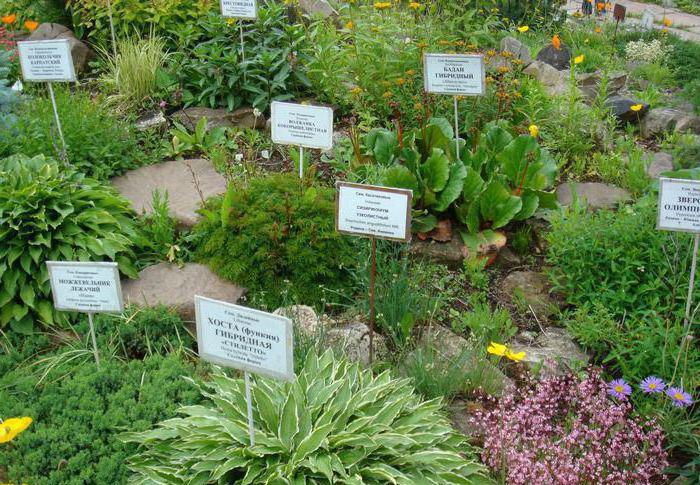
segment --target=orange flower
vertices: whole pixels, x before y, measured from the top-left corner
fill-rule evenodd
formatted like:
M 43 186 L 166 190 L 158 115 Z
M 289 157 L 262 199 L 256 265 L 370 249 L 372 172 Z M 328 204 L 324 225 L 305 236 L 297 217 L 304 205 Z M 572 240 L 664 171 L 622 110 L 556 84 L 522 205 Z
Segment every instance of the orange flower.
M 561 47 L 561 41 L 557 33 L 552 38 L 552 44 L 558 51 Z
M 665 27 L 669 27 L 672 25 L 672 21 L 670 18 L 666 17 L 664 17 L 662 22 Z
M 602 28 L 600 26 L 596 26 L 594 31 L 596 32 L 594 33 L 600 33 L 602 32 Z
M 605 3 L 601 2 L 598 2 L 596 6 L 598 11 L 601 11 L 605 9 Z
M 27 30 L 31 32 L 35 31 L 39 25 L 39 23 L 35 21 L 31 20 L 24 21 L 24 25 Z
M 11 14 L 0 17 L 0 19 L 2 23 L 7 25 L 12 24 L 16 21 L 17 16 L 14 14 Z

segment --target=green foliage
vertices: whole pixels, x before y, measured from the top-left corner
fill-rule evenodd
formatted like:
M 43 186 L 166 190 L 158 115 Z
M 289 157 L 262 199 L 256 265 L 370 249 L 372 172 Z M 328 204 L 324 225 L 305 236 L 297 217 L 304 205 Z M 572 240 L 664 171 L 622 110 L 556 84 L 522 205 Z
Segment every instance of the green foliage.
M 106 107 L 92 99 L 89 91 L 78 91 L 72 94 L 66 89 L 55 87 L 57 105 L 67 146 L 68 161 L 76 168 L 87 175 L 100 179 L 105 179 L 141 165 L 148 156 L 143 153 L 131 128 L 108 111 Z M 29 156 L 59 154 L 61 143 L 56 130 L 52 103 L 48 97 L 37 97 L 28 102 L 24 103 L 18 113 L 15 135 L 5 143 L 0 138 L 0 156 L 23 154 Z
M 592 351 L 596 356 L 606 355 L 612 347 L 622 339 L 620 326 L 603 304 L 597 302 L 591 305 L 584 304 L 569 315 L 566 321 L 566 326 L 571 335 L 583 345 L 587 350 Z
M 670 55 L 669 64 L 675 68 L 675 76 L 679 85 L 683 86 L 700 78 L 700 44 L 691 40 L 683 40 L 675 36 L 669 36 L 668 40 L 673 45 L 673 49 Z
M 468 381 L 465 375 L 465 371 L 473 360 L 471 350 L 464 349 L 457 358 L 445 358 L 434 343 L 426 342 L 417 346 L 401 365 L 402 373 L 413 380 L 413 384 L 417 392 L 427 399 L 442 398 L 449 400 L 460 393 L 465 391 L 468 386 Z
M 312 305 L 343 295 L 348 297 L 351 269 L 356 265 L 352 239 L 336 232 L 334 225 L 335 210 L 334 203 L 335 192 L 332 188 L 310 185 L 291 174 L 278 174 L 251 180 L 248 186 L 241 187 L 231 184 L 225 196 L 211 201 L 204 212 L 208 217 L 195 227 L 196 258 L 206 263 L 221 276 L 249 289 L 251 295 L 273 310 L 283 302 L 282 288 L 289 282 L 287 301 Z
M 0 161 L 0 273 L 2 280 L 0 291 L 0 328 L 10 324 L 17 331 L 30 331 L 35 320 L 50 325 L 59 325 L 67 321 L 66 313 L 57 313 L 52 307 L 46 260 L 117 261 L 123 273 L 134 277 L 132 241 L 135 235 L 129 204 L 112 189 L 41 156 L 34 157 L 14 156 Z
M 16 121 L 16 115 L 12 112 L 16 107 L 20 100 L 18 94 L 11 89 L 11 83 L 9 79 L 14 53 L 12 50 L 0 50 L 0 146 L 4 144 L 9 144 L 13 135 L 13 128 Z
M 458 312 L 455 310 L 451 310 L 452 320 L 451 324 L 454 331 L 461 333 L 469 332 L 484 348 L 491 342 L 508 342 L 517 332 L 517 328 L 514 324 L 508 311 L 500 308 L 492 310 L 484 298 L 477 297 L 472 298 L 471 310 L 467 312 Z
M 164 483 L 238 483 L 242 485 L 254 483 L 336 484 L 429 483 L 454 484 L 488 482 L 482 474 L 482 468 L 473 459 L 462 454 L 468 447 L 440 412 L 441 400 L 423 402 L 415 396 L 407 380 L 394 380 L 387 371 L 375 377 L 370 370 L 361 370 L 358 365 L 335 359 L 331 350 L 320 356 L 309 352 L 304 368 L 293 383 L 258 378 L 253 388 L 255 431 L 255 446 L 249 445 L 244 384 L 242 379 L 231 379 L 220 373 L 214 374 L 211 382 L 200 384 L 201 393 L 211 400 L 205 405 L 184 407 L 179 410 L 184 417 L 163 421 L 156 429 L 142 433 L 128 433 L 124 437 L 127 442 L 141 444 L 139 451 L 130 461 L 130 466 L 136 473 L 133 484 L 151 484 L 154 471 Z
M 119 442 L 117 434 L 125 430 L 138 431 L 148 429 L 155 423 L 172 415 L 179 406 L 200 402 L 200 397 L 180 376 L 194 374 L 193 366 L 183 362 L 176 354 L 167 357 L 159 356 L 124 363 L 114 360 L 104 360 L 99 370 L 89 361 L 72 368 L 70 373 L 58 380 L 46 381 L 37 387 L 37 381 L 25 367 L 19 372 L 4 375 L 0 380 L 0 416 L 31 416 L 34 420 L 32 427 L 0 452 L 0 468 L 7 471 L 7 480 L 12 483 L 81 485 L 87 483 L 106 483 L 121 485 L 127 482 L 126 458 L 134 452 L 135 447 Z
M 152 195 L 151 206 L 153 210 L 150 214 L 144 215 L 137 220 L 138 229 L 137 252 L 138 267 L 141 268 L 164 261 L 179 262 L 189 259 L 189 251 L 187 237 L 178 231 L 177 222 L 169 215 L 169 199 L 167 191 L 163 194 L 156 189 Z
M 174 122 L 174 128 L 169 131 L 172 137 L 171 146 L 168 147 L 168 156 L 178 157 L 206 155 L 217 149 L 232 145 L 228 142 L 227 135 L 227 127 L 217 126 L 208 131 L 206 117 L 202 117 L 196 124 L 194 131 L 189 132 L 186 127 L 177 122 Z
M 0 13 L 4 15 L 12 13 L 18 15 L 14 25 L 20 31 L 25 21 L 29 20 L 36 21 L 40 23 L 50 22 L 55 23 L 64 23 L 66 20 L 66 14 L 59 0 L 0 0 Z

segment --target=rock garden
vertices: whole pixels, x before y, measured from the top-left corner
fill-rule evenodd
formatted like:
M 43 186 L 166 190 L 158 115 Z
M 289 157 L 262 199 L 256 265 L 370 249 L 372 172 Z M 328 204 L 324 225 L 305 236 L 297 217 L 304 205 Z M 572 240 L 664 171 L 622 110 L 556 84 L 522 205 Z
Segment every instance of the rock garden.
M 218 484 L 314 485 L 541 484 L 700 484 L 699 348 L 700 286 L 695 280 L 696 235 L 657 228 L 662 180 L 700 181 L 700 43 L 678 34 L 672 11 L 700 25 L 692 0 L 656 16 L 651 26 L 636 18 L 637 2 L 573 4 L 560 0 L 375 1 L 359 0 L 167 0 L 0 0 L 0 485 L 153 485 Z M 201 311 L 195 295 L 251 309 L 292 324 L 289 380 L 279 379 L 205 358 Z M 407 240 L 371 239 L 339 231 L 339 182 L 410 191 Z M 116 263 L 123 311 L 85 314 L 63 307 L 47 262 Z M 331 147 L 301 147 L 278 140 L 274 107 L 280 102 L 332 110 Z M 484 66 L 480 95 L 440 95 L 427 87 L 428 54 L 470 55 Z M 56 40 L 70 52 L 72 82 L 31 80 L 20 46 Z M 222 14 L 230 3 L 254 8 L 254 18 Z

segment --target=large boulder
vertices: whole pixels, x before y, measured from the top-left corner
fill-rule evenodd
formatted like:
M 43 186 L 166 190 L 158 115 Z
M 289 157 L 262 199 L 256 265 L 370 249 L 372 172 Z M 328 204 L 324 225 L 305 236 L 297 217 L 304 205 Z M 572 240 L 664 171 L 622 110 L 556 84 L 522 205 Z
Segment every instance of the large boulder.
M 500 49 L 504 52 L 510 52 L 514 58 L 520 60 L 525 68 L 527 66 L 532 62 L 532 57 L 529 48 L 515 38 L 510 36 L 507 36 L 501 40 Z
M 245 289 L 222 279 L 212 272 L 207 266 L 191 263 L 186 264 L 182 267 L 169 263 L 161 263 L 148 267 L 141 271 L 138 279 L 122 281 L 122 290 L 125 303 L 146 306 L 164 305 L 174 309 L 187 321 L 195 321 L 194 296 L 199 295 L 235 304 L 245 293 Z
M 544 332 L 537 335 L 530 332 L 522 332 L 508 345 L 517 351 L 524 351 L 526 355 L 523 361 L 533 368 L 540 368 L 544 375 L 564 374 L 568 369 L 577 368 L 579 363 L 588 363 L 588 357 L 575 342 L 566 329 L 554 327 L 544 327 Z
M 524 69 L 524 73 L 540 81 L 549 95 L 554 96 L 566 94 L 568 90 L 568 81 L 569 75 L 568 71 L 560 71 L 548 64 L 541 61 L 537 60 L 532 62 Z
M 593 73 L 582 73 L 576 75 L 577 83 L 585 100 L 591 102 L 596 99 L 600 92 L 603 75 L 602 71 L 599 70 Z M 624 90 L 627 85 L 628 77 L 627 73 L 623 72 L 618 72 L 609 74 L 606 81 L 606 91 L 608 96 L 612 96 L 617 95 Z
M 458 238 L 454 238 L 448 242 L 438 242 L 427 240 L 426 241 L 416 240 L 412 241 L 410 247 L 410 255 L 414 258 L 420 260 L 427 260 L 441 264 L 444 264 L 453 269 L 457 269 L 461 267 L 465 258 L 469 255 L 468 247 Z
M 516 305 L 521 304 L 532 309 L 538 319 L 548 319 L 554 316 L 559 310 L 562 303 L 551 294 L 551 286 L 546 275 L 533 271 L 518 271 L 510 273 L 503 281 L 502 286 L 503 291 Z
M 560 48 L 556 48 L 554 45 L 550 44 L 549 45 L 540 50 L 536 56 L 536 60 L 543 62 L 553 67 L 558 70 L 566 70 L 570 68 L 571 52 L 567 46 L 562 45 Z
M 185 227 L 190 227 L 196 224 L 200 217 L 197 211 L 202 207 L 203 199 L 224 193 L 227 186 L 225 178 L 216 171 L 210 161 L 203 159 L 171 161 L 142 167 L 110 180 L 116 188 L 130 203 L 136 212 L 152 213 L 152 195 L 155 190 L 168 194 L 170 215 L 181 225 Z
M 194 130 L 197 124 L 202 118 L 206 118 L 206 125 L 208 130 L 217 127 L 241 128 L 239 129 L 249 128 L 265 129 L 266 119 L 264 115 L 259 113 L 256 118 L 254 108 L 245 107 L 240 108 L 232 112 L 225 109 L 217 109 L 202 107 L 188 107 L 171 114 L 173 120 L 179 123 L 190 131 Z
M 321 320 L 313 308 L 305 305 L 290 305 L 292 306 L 283 307 L 276 309 L 273 313 L 290 319 L 293 323 L 295 328 L 307 336 L 314 336 L 318 334 L 322 327 L 322 322 Z
M 649 105 L 628 97 L 619 95 L 615 95 L 608 98 L 605 103 L 608 108 L 610 109 L 614 117 L 621 123 L 635 123 L 639 122 L 649 109 Z M 635 110 L 632 109 L 633 106 L 639 108 L 641 105 L 641 109 Z
M 656 108 L 649 111 L 642 121 L 641 126 L 642 135 L 647 138 L 658 137 L 669 132 L 688 132 L 700 134 L 700 117 L 694 115 L 681 110 L 669 108 Z
M 334 19 L 338 17 L 338 12 L 325 0 L 298 0 L 299 8 L 306 14 L 312 16 L 319 16 L 323 18 L 332 18 Z
M 653 157 L 646 169 L 646 172 L 649 177 L 653 179 L 659 178 L 662 173 L 673 170 L 673 158 L 671 154 L 664 152 L 657 152 L 653 154 Z
M 579 203 L 585 203 L 590 210 L 607 209 L 615 209 L 619 204 L 630 200 L 631 196 L 629 192 L 621 188 L 611 185 L 597 182 L 581 183 L 570 182 L 561 184 L 556 191 L 557 199 L 560 205 L 565 206 L 570 206 L 575 197 Z
M 370 334 L 370 330 L 368 326 L 360 322 L 352 322 L 335 327 L 327 328 L 325 335 L 327 343 L 333 347 L 341 349 L 347 356 L 351 360 L 365 364 L 369 364 Z M 386 339 L 375 331 L 373 336 L 374 358 L 376 361 L 381 355 L 386 355 L 387 351 L 386 343 Z
M 54 23 L 43 23 L 26 39 L 29 41 L 35 41 L 61 39 L 68 39 L 74 66 L 76 74 L 80 74 L 86 70 L 90 61 L 95 58 L 95 52 L 83 42 L 77 39 L 72 31 L 68 28 L 62 25 Z

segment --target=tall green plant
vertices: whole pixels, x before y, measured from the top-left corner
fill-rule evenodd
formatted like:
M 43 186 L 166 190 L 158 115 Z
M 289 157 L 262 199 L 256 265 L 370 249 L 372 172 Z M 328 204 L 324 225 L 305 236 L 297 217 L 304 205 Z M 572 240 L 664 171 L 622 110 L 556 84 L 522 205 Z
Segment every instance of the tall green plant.
M 319 357 L 313 352 L 308 354 L 304 367 L 294 382 L 287 383 L 258 378 L 253 389 L 255 432 L 255 446 L 249 446 L 244 382 L 215 372 L 211 382 L 200 384 L 201 394 L 211 401 L 206 405 L 185 407 L 180 410 L 184 417 L 165 421 L 152 431 L 125 434 L 123 439 L 143 445 L 129 463 L 136 474 L 131 481 L 134 485 L 196 483 L 279 484 L 344 485 L 415 484 L 455 484 L 488 483 L 481 466 L 471 458 L 471 450 L 440 412 L 440 399 L 423 402 L 415 395 L 408 381 L 393 379 L 387 371 L 375 377 L 371 371 L 335 358 L 330 350 Z

